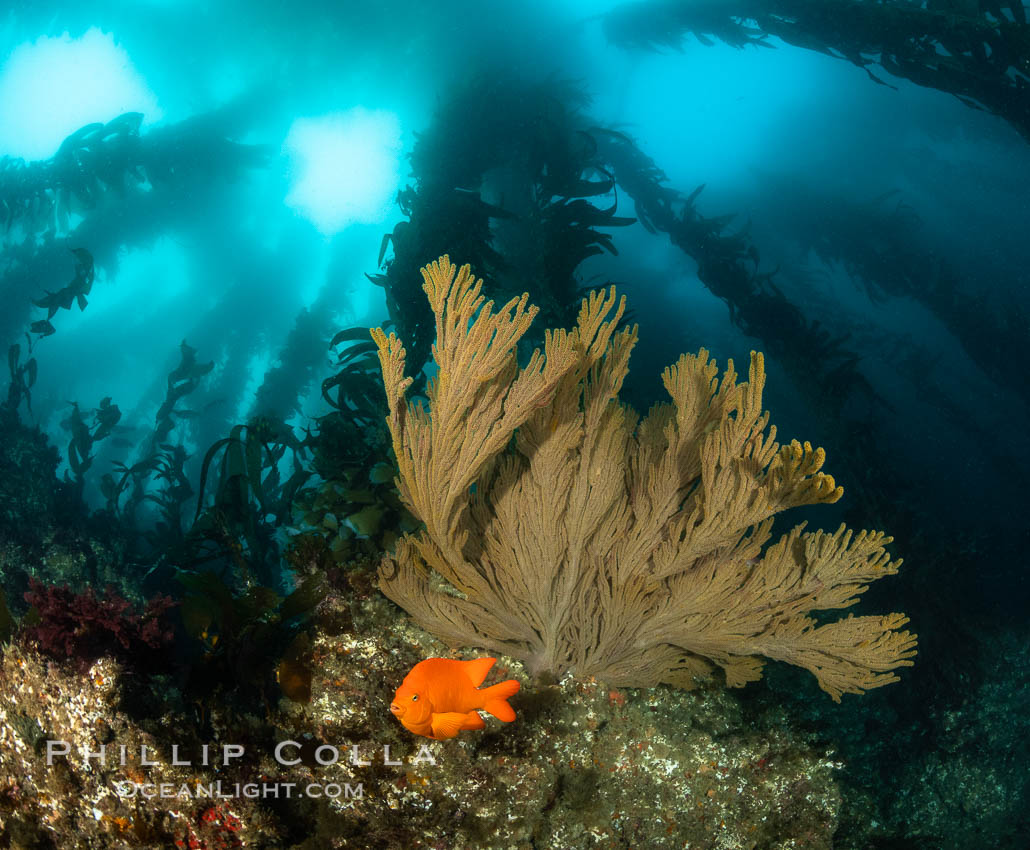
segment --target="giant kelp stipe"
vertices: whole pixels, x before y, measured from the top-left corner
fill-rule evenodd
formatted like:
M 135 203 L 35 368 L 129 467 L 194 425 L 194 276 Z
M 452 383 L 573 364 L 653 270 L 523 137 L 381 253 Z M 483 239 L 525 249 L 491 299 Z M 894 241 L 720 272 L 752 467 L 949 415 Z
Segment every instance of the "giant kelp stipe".
M 1022 364 L 1030 333 L 1024 199 L 1030 195 L 1030 7 L 996 0 L 657 0 L 512 4 L 485 2 L 134 4 L 51 0 L 9 11 L 0 66 L 0 341 L 7 353 L 0 426 L 0 845 L 67 848 L 950 847 L 1025 847 L 1027 621 L 1025 490 L 1030 454 L 1019 432 L 1030 402 Z

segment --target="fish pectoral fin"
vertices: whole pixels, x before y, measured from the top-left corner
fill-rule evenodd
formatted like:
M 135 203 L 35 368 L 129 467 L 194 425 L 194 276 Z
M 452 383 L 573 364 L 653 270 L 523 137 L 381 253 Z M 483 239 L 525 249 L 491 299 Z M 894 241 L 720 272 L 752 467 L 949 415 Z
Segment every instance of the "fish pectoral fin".
M 467 713 L 453 712 L 433 713 L 431 724 L 433 737 L 437 739 L 447 739 L 455 737 L 461 730 L 481 729 L 485 725 L 482 719 L 476 711 Z

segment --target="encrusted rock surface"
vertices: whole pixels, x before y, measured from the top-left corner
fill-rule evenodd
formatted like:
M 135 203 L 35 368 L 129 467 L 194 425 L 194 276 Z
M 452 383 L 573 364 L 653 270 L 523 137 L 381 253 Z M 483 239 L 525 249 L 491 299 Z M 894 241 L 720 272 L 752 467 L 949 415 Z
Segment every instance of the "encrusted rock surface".
M 393 691 L 410 668 L 425 656 L 455 654 L 415 627 L 371 586 L 369 572 L 348 574 L 319 611 L 313 640 L 311 701 L 299 704 L 283 697 L 262 716 L 234 714 L 221 705 L 184 705 L 172 678 L 130 674 L 109 658 L 84 669 L 51 660 L 16 642 L 5 650 L 0 672 L 0 836 L 10 847 L 371 848 L 795 848 L 830 847 L 840 803 L 832 754 L 812 750 L 783 727 L 748 727 L 733 694 L 719 689 L 685 692 L 669 689 L 613 690 L 595 681 L 532 682 L 519 663 L 501 657 L 487 684 L 512 676 L 524 685 L 511 702 L 519 717 L 509 725 L 487 717 L 487 728 L 443 743 L 414 737 L 387 712 Z M 47 739 L 68 742 L 71 752 L 46 765 Z M 225 745 L 243 750 L 224 764 Z M 82 747 L 107 758 L 82 759 Z M 139 763 L 143 746 L 154 765 Z M 126 746 L 127 764 L 120 764 L 120 746 Z

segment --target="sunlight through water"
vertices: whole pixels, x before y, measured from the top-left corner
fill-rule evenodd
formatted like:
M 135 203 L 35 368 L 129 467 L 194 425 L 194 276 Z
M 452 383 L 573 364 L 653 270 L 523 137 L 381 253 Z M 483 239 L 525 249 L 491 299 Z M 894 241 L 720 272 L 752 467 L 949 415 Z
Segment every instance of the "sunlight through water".
M 400 122 L 394 113 L 358 107 L 347 111 L 314 118 L 302 118 L 294 121 L 284 145 L 290 160 L 292 182 L 286 203 L 314 223 L 320 232 L 328 236 L 339 232 L 352 223 L 378 223 L 393 214 L 393 202 L 401 180 L 400 163 L 402 148 Z
M 0 153 L 30 160 L 47 158 L 53 155 L 64 138 L 87 123 L 108 121 L 127 111 L 143 112 L 145 123 L 152 123 L 162 116 L 156 97 L 133 66 L 128 54 L 112 35 L 94 27 L 77 39 L 67 33 L 57 37 L 44 36 L 16 47 L 0 69 Z

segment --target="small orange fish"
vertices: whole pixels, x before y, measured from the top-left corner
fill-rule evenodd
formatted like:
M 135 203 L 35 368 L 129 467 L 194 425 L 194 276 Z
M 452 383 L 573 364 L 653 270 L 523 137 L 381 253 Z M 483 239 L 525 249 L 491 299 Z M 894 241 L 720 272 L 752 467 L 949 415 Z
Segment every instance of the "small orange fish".
M 506 700 L 518 692 L 520 685 L 518 681 L 511 679 L 481 690 L 478 689 L 497 659 L 485 657 L 467 661 L 438 658 L 432 658 L 419 662 L 407 675 L 398 689 L 389 709 L 409 731 L 435 740 L 452 739 L 461 730 L 483 729 L 485 724 L 476 709 L 483 709 L 504 722 L 512 722 L 516 715 Z

